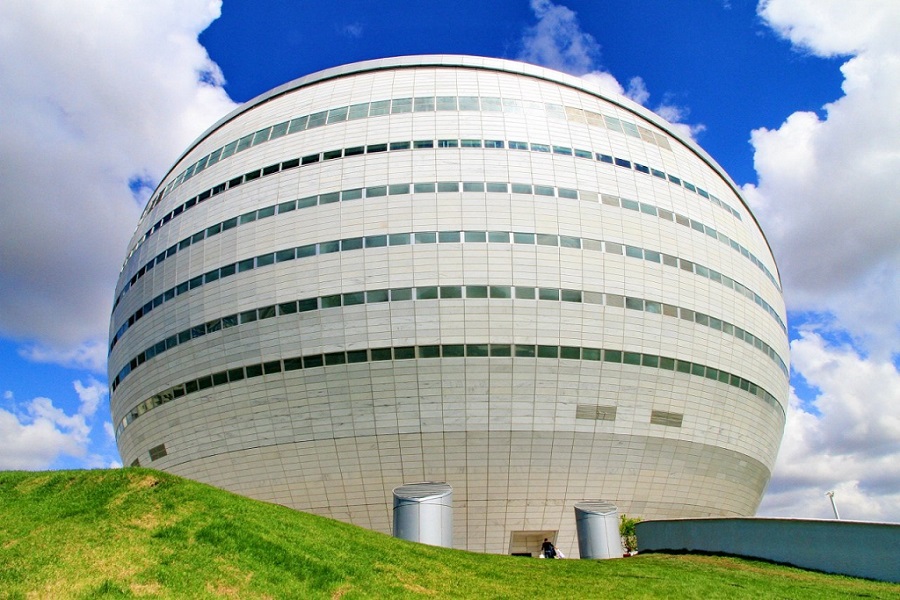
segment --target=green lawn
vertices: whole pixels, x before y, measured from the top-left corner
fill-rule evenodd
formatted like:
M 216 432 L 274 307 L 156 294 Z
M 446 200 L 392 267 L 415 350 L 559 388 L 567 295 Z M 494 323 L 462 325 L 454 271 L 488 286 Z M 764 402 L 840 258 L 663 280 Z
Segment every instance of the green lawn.
M 413 544 L 339 522 L 248 499 L 157 471 L 131 468 L 105 471 L 0 472 L 0 598 L 114 598 L 137 597 L 192 598 L 393 598 L 416 597 L 449 598 L 702 598 L 843 598 L 848 597 L 899 598 L 900 586 L 816 573 L 740 559 L 702 556 L 650 555 L 611 561 L 544 560 L 477 554 Z

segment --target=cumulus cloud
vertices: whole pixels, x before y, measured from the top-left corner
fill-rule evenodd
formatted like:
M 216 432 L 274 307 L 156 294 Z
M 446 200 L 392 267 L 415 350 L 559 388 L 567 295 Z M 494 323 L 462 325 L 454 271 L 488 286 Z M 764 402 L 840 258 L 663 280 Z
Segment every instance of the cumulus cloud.
M 108 393 L 108 389 L 106 385 L 90 377 L 86 384 L 78 380 L 72 382 L 80 402 L 78 413 L 85 416 L 89 417 L 94 415 L 101 401 L 104 400 Z
M 895 108 L 900 102 L 900 40 L 900 3 L 868 2 L 864 11 L 851 2 L 807 0 L 770 0 L 759 3 L 758 11 L 763 20 L 802 53 L 842 58 L 843 95 L 823 107 L 823 117 L 811 112 L 794 112 L 777 129 L 756 129 L 751 136 L 759 185 L 747 185 L 744 191 L 767 232 L 780 263 L 788 305 L 794 320 L 808 325 L 792 346 L 792 368 L 813 390 L 812 397 L 792 398 L 786 432 L 773 480 L 761 507 L 762 515 L 829 517 L 833 513 L 824 492 L 833 490 L 842 518 L 900 521 L 900 378 L 895 361 L 900 344 L 900 237 L 900 205 L 895 178 L 900 169 L 900 119 Z
M 601 93 L 625 96 L 639 104 L 649 107 L 650 94 L 644 80 L 638 76 L 632 76 L 624 87 L 615 76 L 599 66 L 600 45 L 592 35 L 582 30 L 576 13 L 567 7 L 555 4 L 549 0 L 530 0 L 530 6 L 538 23 L 526 29 L 522 38 L 522 48 L 517 58 L 523 61 L 544 66 L 578 76 L 600 89 Z M 683 134 L 693 137 L 706 128 L 701 125 L 688 125 L 683 122 L 690 112 L 665 100 L 653 110 L 674 124 Z
M 12 392 L 8 392 L 3 396 L 12 403 L 9 410 L 0 409 L 0 469 L 16 469 L 35 470 L 53 467 L 61 457 L 76 458 L 80 466 L 90 468 L 107 467 L 111 461 L 110 457 L 91 452 L 93 425 L 98 408 L 108 395 L 107 385 L 89 377 L 87 381 L 73 380 L 73 388 L 78 399 L 78 405 L 71 415 L 54 404 L 53 400 L 45 397 L 38 397 L 23 403 L 15 403 Z M 104 422 L 103 427 L 107 434 L 106 447 L 115 439 L 111 423 Z
M 900 312 L 897 301 L 900 296 L 900 197 L 895 178 L 900 169 L 900 118 L 895 108 L 900 102 L 900 36 L 900 3 L 873 2 L 863 11 L 851 3 L 792 0 L 773 0 L 760 4 L 759 13 L 768 24 L 802 50 L 821 56 L 849 55 L 843 65 L 843 96 L 824 106 L 824 119 L 811 112 L 794 112 L 778 129 L 755 129 L 751 138 L 759 184 L 745 186 L 745 193 L 766 230 L 781 265 L 788 302 L 793 310 L 832 313 L 837 325 L 849 331 L 865 349 L 883 358 L 900 348 Z
M 530 5 L 537 20 L 535 25 L 527 29 L 523 36 L 523 48 L 518 59 L 580 76 L 595 70 L 594 65 L 600 53 L 600 46 L 591 34 L 582 31 L 575 12 L 565 6 L 557 5 L 547 0 L 531 0 Z
M 192 139 L 234 106 L 222 88 L 222 75 L 196 37 L 220 12 L 220 2 L 205 0 L 157 0 L 89 2 L 7 0 L 0 7 L 0 207 L 0 335 L 23 342 L 23 357 L 102 371 L 103 349 L 115 280 L 130 237 L 150 188 Z M 38 420 L 26 431 L 37 431 L 47 420 Z
M 793 365 L 818 392 L 812 402 L 803 402 L 794 394 L 791 399 L 785 436 L 773 477 L 759 513 L 768 516 L 827 518 L 832 516 L 831 505 L 824 493 L 834 491 L 841 518 L 861 520 L 900 521 L 900 374 L 890 361 L 863 358 L 849 345 L 832 346 L 816 331 L 805 331 L 792 344 Z
M 32 470 L 45 469 L 53 465 L 57 458 L 63 455 L 79 458 L 86 456 L 91 430 L 83 414 L 68 415 L 62 410 L 56 407 L 49 398 L 38 397 L 25 404 L 20 412 L 11 412 L 0 408 L 0 469 L 15 469 Z

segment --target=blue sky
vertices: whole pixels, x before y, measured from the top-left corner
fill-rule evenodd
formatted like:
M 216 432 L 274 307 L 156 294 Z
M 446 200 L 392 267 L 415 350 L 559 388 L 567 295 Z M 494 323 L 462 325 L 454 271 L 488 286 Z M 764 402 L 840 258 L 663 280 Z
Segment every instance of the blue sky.
M 111 434 L 105 368 L 107 324 L 116 276 L 144 200 L 188 143 L 225 112 L 272 87 L 314 71 L 352 61 L 400 54 L 455 53 L 521 59 L 568 72 L 616 89 L 683 126 L 733 176 L 762 224 L 778 258 L 790 312 L 794 393 L 784 443 L 760 515 L 828 517 L 831 510 L 825 491 L 833 490 L 843 518 L 900 521 L 900 196 L 894 179 L 900 165 L 900 6 L 892 0 L 770 0 L 759 3 L 735 0 L 628 1 L 574 0 L 459 1 L 451 3 L 346 0 L 339 3 L 232 0 L 102 0 L 78 6 L 64 0 L 9 0 L 0 5 L 0 223 L 0 468 L 117 467 L 119 459 Z

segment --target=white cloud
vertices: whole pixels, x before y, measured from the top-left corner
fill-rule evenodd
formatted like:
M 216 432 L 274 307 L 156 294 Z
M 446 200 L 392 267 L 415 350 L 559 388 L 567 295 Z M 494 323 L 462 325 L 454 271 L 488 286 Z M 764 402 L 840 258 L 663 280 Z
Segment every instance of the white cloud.
M 22 346 L 19 350 L 19 356 L 33 362 L 57 364 L 71 368 L 82 368 L 93 372 L 105 374 L 107 355 L 107 344 L 105 340 L 94 339 L 82 342 L 74 346 L 68 345 L 63 346 L 33 343 Z
M 91 429 L 87 423 L 83 414 L 68 415 L 62 410 L 56 407 L 50 399 L 38 396 L 24 406 L 24 412 L 18 414 L 0 408 L 0 469 L 13 469 L 36 470 L 49 468 L 62 455 L 80 458 L 86 455 Z
M 802 403 L 795 394 L 791 400 L 784 440 L 772 480 L 759 512 L 763 516 L 826 518 L 832 517 L 831 505 L 824 493 L 833 489 L 841 518 L 859 520 L 900 521 L 900 372 L 888 361 L 862 357 L 850 347 L 829 345 L 817 332 L 805 331 L 792 344 L 793 365 L 819 393 L 812 403 Z
M 548 0 L 531 0 L 530 6 L 538 22 L 526 31 L 523 37 L 523 49 L 518 59 L 577 75 L 583 75 L 595 70 L 594 64 L 601 48 L 592 35 L 582 31 L 575 12 L 564 6 L 554 4 Z
M 25 341 L 24 357 L 101 370 L 114 282 L 148 190 L 135 182 L 151 185 L 160 178 L 186 145 L 213 121 L 234 107 L 222 88 L 222 76 L 196 37 L 219 14 L 221 2 L 206 0 L 152 0 L 84 2 L 8 0 L 0 6 L 0 204 L 0 335 Z
M 94 415 L 100 403 L 108 395 L 108 389 L 106 385 L 98 381 L 93 378 L 89 378 L 87 384 L 83 384 L 81 381 L 77 380 L 72 383 L 79 398 L 80 403 L 78 411 L 79 414 L 89 417 Z
M 822 56 L 850 54 L 841 68 L 844 78 L 842 97 L 824 106 L 824 119 L 811 112 L 794 112 L 778 129 L 755 129 L 751 138 L 759 184 L 745 186 L 746 194 L 769 237 L 781 266 L 789 307 L 793 310 L 833 313 L 836 327 L 849 331 L 863 348 L 883 358 L 900 349 L 900 277 L 900 205 L 895 177 L 900 170 L 900 120 L 896 108 L 900 103 L 900 12 L 900 2 L 869 2 L 863 11 L 854 3 L 813 0 L 773 0 L 760 4 L 759 13 L 765 21 L 803 51 Z
M 773 479 L 759 512 L 764 515 L 829 517 L 833 514 L 825 492 L 833 489 L 842 518 L 900 521 L 900 376 L 891 358 L 900 350 L 900 236 L 900 205 L 895 180 L 900 168 L 900 119 L 895 108 L 900 102 L 900 37 L 900 3 L 870 1 L 862 11 L 856 3 L 814 0 L 767 0 L 757 8 L 763 20 L 803 52 L 825 57 L 843 56 L 843 96 L 824 106 L 824 119 L 811 112 L 794 112 L 776 129 L 757 129 L 751 136 L 759 184 L 744 189 L 775 250 L 781 269 L 788 306 L 794 319 L 817 323 L 792 343 L 792 368 L 819 394 L 803 402 L 793 396 L 784 440 Z M 856 350 L 829 340 L 850 338 Z
M 598 66 L 600 46 L 592 35 L 582 30 L 576 13 L 567 7 L 555 4 L 549 0 L 530 0 L 530 6 L 537 20 L 536 24 L 525 31 L 522 40 L 522 49 L 517 59 L 579 76 L 587 82 L 598 87 L 602 93 L 624 96 L 641 105 L 648 106 L 650 95 L 645 82 L 640 76 L 633 76 L 628 81 L 627 86 L 623 86 L 612 74 Z M 665 101 L 653 110 L 675 125 L 685 135 L 692 137 L 706 128 L 702 125 L 689 125 L 682 123 L 689 113 L 686 108 L 677 106 Z

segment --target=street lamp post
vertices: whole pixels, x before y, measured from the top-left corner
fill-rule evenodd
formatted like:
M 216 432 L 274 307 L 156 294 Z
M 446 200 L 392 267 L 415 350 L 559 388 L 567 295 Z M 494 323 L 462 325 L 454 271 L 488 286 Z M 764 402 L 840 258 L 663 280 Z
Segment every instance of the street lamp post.
M 834 497 L 835 491 L 830 491 L 825 493 L 830 499 L 834 514 L 836 520 L 841 520 L 835 502 Z

